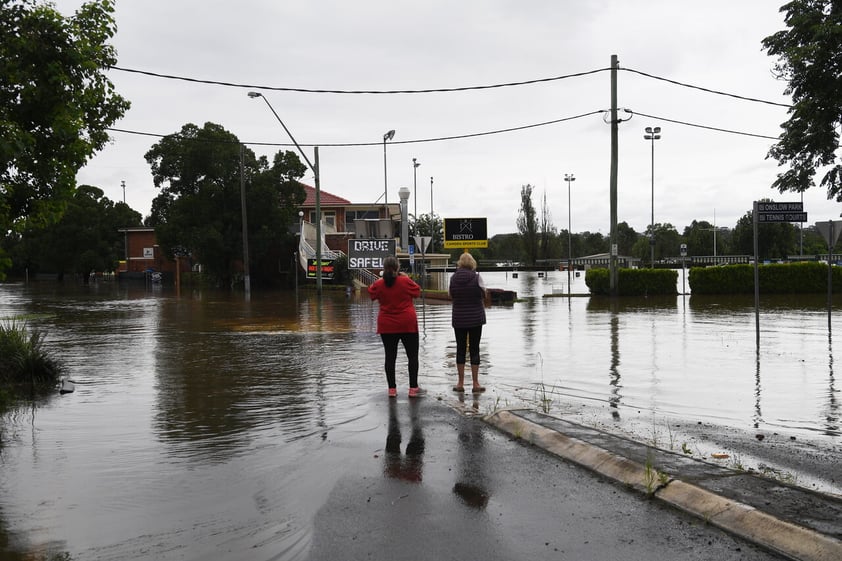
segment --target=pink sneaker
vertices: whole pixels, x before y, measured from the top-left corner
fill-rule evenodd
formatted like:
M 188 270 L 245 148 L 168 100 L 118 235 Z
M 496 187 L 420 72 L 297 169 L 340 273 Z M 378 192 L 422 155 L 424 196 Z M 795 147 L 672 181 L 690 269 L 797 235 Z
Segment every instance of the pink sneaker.
M 390 398 L 395 397 L 397 397 L 397 389 L 395 388 L 389 388 L 388 391 L 388 395 Z
M 427 394 L 427 390 L 419 387 L 414 387 L 416 388 L 410 388 L 409 390 L 408 397 L 412 398 L 421 397 Z

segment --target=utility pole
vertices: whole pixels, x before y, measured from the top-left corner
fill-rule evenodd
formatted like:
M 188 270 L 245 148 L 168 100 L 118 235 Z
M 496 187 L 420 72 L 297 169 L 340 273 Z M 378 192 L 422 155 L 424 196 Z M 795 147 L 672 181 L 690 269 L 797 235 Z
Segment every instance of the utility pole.
M 244 164 L 244 157 L 245 147 L 242 143 L 240 146 L 240 190 L 241 202 L 242 224 L 243 248 L 243 260 L 244 282 L 244 288 L 246 297 L 250 296 L 250 274 L 249 261 L 248 238 L 247 211 L 245 189 Z
M 618 59 L 617 55 L 611 55 L 611 107 L 610 111 L 611 151 L 610 174 L 610 251 L 609 260 L 610 294 L 613 298 L 618 295 L 617 276 L 617 255 L 618 251 L 617 226 L 617 190 L 618 168 L 618 125 L 617 102 L 617 79 Z

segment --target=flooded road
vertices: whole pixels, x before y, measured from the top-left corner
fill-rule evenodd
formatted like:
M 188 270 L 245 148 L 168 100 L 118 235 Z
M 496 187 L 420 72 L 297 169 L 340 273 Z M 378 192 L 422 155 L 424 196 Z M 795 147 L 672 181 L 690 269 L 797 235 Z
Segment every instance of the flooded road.
M 77 391 L 15 412 L 3 420 L 0 459 L 0 552 L 9 560 L 31 558 L 31 553 L 70 552 L 64 559 L 218 558 L 253 559 L 249 552 L 268 550 L 281 559 L 298 559 L 309 545 L 309 524 L 347 460 L 336 448 L 382 447 L 383 427 L 371 412 L 386 400 L 380 339 L 375 333 L 377 307 L 365 295 L 326 291 L 320 299 L 311 291 L 240 294 L 166 289 L 105 283 L 88 286 L 0 285 L 0 320 L 18 317 L 47 332 L 47 344 L 66 365 Z M 521 273 L 484 273 L 488 287 L 516 290 L 520 300 L 511 305 L 490 307 L 481 350 L 483 383 L 490 389 L 478 405 L 483 413 L 502 407 L 527 407 L 626 430 L 662 444 L 681 445 L 681 425 L 719 426 L 749 433 L 780 433 L 830 450 L 841 447 L 840 384 L 833 370 L 840 351 L 833 348 L 825 296 L 762 298 L 760 348 L 756 348 L 753 298 L 706 298 L 689 296 L 611 301 L 581 297 L 546 297 L 566 283 L 566 273 Z M 433 395 L 452 399 L 451 386 L 455 378 L 455 351 L 448 304 L 426 300 L 417 302 L 421 326 L 420 381 Z M 816 480 L 822 488 L 841 493 L 842 482 L 829 476 Z M 399 355 L 398 386 L 403 399 L 406 389 L 405 363 Z M 837 303 L 831 321 L 835 334 L 842 330 Z M 586 293 L 582 276 L 574 280 L 573 293 Z

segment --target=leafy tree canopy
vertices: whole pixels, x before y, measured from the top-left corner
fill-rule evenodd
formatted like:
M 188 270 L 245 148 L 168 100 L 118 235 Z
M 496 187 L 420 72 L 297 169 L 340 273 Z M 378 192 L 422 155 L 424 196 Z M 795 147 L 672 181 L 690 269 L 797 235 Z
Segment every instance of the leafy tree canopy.
M 24 222 L 38 225 L 56 221 L 74 190 L 78 170 L 108 141 L 107 129 L 129 109 L 129 102 L 116 93 L 103 71 L 117 63 L 115 51 L 108 43 L 117 29 L 113 17 L 114 2 L 110 0 L 92 0 L 83 4 L 73 16 L 63 17 L 51 4 L 28 0 L 0 0 L 0 226 L 6 231 L 25 228 Z
M 770 56 L 779 57 L 774 70 L 789 83 L 784 93 L 792 95 L 794 104 L 789 111 L 789 120 L 782 124 L 783 131 L 776 145 L 771 148 L 769 155 L 782 165 L 789 164 L 789 170 L 779 174 L 773 185 L 781 192 L 789 191 L 802 192 L 814 185 L 814 178 L 819 169 L 827 169 L 820 183 L 827 191 L 828 196 L 842 202 L 842 166 L 838 162 L 836 153 L 840 144 L 839 126 L 842 121 L 842 3 L 838 0 L 794 0 L 781 7 L 787 28 L 764 39 L 762 43 Z
M 67 273 L 87 276 L 91 271 L 107 272 L 114 271 L 119 260 L 125 257 L 125 235 L 118 231 L 122 228 L 141 225 L 141 214 L 122 202 L 115 203 L 108 199 L 100 188 L 83 185 L 77 188 L 61 217 L 57 222 L 41 228 L 29 228 L 22 235 L 10 237 L 7 243 L 14 260 L 14 271 L 21 274 L 25 268 L 34 273 L 41 272 L 56 273 L 61 277 Z
M 288 151 L 275 154 L 271 166 L 265 157 L 257 158 L 251 150 L 241 145 L 238 138 L 220 125 L 208 122 L 201 128 L 193 124 L 185 124 L 179 133 L 164 137 L 148 151 L 145 157 L 151 166 L 154 185 L 162 190 L 153 201 L 148 225 L 155 227 L 158 243 L 170 256 L 177 247 L 190 253 L 204 266 L 205 270 L 223 284 L 229 283 L 236 273 L 243 254 L 241 190 L 241 178 L 245 186 L 250 261 L 263 260 L 288 232 L 289 226 L 297 221 L 297 211 L 306 196 L 299 180 L 307 170 L 294 153 Z

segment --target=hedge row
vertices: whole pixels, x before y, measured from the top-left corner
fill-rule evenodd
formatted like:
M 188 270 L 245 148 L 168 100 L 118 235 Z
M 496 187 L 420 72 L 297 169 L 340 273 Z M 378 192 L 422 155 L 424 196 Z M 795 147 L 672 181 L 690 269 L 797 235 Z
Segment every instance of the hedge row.
M 828 264 L 816 262 L 798 263 L 760 265 L 758 269 L 759 291 L 766 294 L 827 293 Z M 688 281 L 692 294 L 742 294 L 754 292 L 754 264 L 736 264 L 732 265 L 709 267 L 694 267 L 689 270 Z M 620 268 L 618 272 L 618 295 L 623 296 L 672 295 L 676 294 L 677 271 L 668 269 L 634 269 Z M 609 269 L 599 268 L 588 270 L 584 279 L 592 295 L 610 295 Z M 842 267 L 832 267 L 832 292 L 842 293 Z
M 676 286 L 678 275 L 677 271 L 669 269 L 634 269 L 622 268 L 617 271 L 618 275 L 618 295 L 625 296 L 670 295 L 677 294 Z M 610 281 L 609 270 L 604 268 L 588 269 L 585 277 L 585 281 L 591 293 L 595 295 L 610 295 Z
M 828 264 L 816 262 L 758 265 L 759 292 L 766 294 L 827 293 Z M 689 284 L 693 294 L 737 294 L 754 292 L 754 265 L 748 264 L 733 265 L 699 268 L 691 268 L 689 274 Z M 832 267 L 832 291 L 837 294 L 842 288 L 842 267 Z

